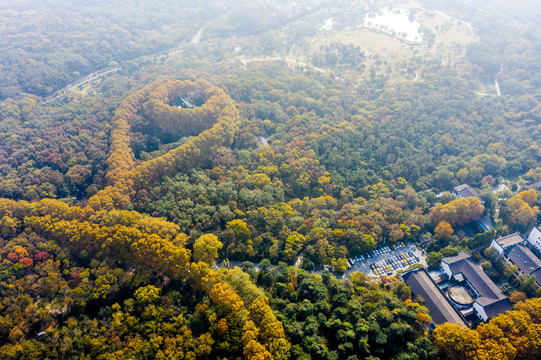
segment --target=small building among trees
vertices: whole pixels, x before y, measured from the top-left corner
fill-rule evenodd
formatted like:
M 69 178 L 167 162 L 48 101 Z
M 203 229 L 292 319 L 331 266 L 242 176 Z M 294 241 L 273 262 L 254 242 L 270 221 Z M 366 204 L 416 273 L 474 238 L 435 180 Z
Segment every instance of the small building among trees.
M 455 199 L 458 198 L 463 198 L 474 197 L 478 198 L 482 205 L 484 205 L 485 201 L 483 199 L 476 190 L 472 188 L 467 184 L 463 184 L 454 188 L 453 192 L 452 194 Z

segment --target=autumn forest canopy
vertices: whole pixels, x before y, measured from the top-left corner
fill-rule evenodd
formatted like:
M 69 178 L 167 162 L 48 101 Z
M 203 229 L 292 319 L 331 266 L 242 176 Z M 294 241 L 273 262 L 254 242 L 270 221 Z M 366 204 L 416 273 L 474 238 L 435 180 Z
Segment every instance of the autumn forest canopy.
M 540 6 L 534 1 L 373 1 L 311 0 L 299 3 L 283 1 L 97 1 L 87 4 L 70 1 L 0 1 L 0 259 L 0 359 L 245 359 L 249 360 L 370 359 L 538 359 L 541 351 L 541 290 L 534 280 L 510 265 L 489 247 L 494 239 L 518 232 L 526 236 L 540 223 L 541 127 Z M 467 318 L 471 327 L 436 323 L 426 301 L 406 285 L 399 275 L 410 269 L 439 270 L 441 259 L 462 252 L 468 253 L 513 303 L 513 309 L 484 322 Z M 366 259 L 384 247 L 394 248 L 406 245 L 417 248 L 422 258 L 393 273 L 352 266 L 353 259 Z M 477 193 L 466 196 L 451 193 L 461 184 L 468 184 Z M 404 16 L 404 29 L 383 21 L 385 16 Z M 416 25 L 415 40 L 407 31 Z

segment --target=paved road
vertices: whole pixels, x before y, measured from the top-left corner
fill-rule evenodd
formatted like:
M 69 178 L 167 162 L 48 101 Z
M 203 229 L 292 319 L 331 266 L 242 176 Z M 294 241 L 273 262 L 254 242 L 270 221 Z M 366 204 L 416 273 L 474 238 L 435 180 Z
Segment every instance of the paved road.
M 204 26 L 200 28 L 200 29 L 194 37 L 192 38 L 191 43 L 194 43 L 199 44 L 203 31 L 205 27 Z
M 499 75 L 502 73 L 503 67 L 503 63 L 502 63 L 499 71 L 495 76 L 494 82 L 497 94 L 497 96 L 501 96 L 501 92 L 500 87 L 498 80 Z
M 262 147 L 269 146 L 268 141 L 268 139 L 262 136 L 258 136 L 258 141 L 259 147 Z
M 56 91 L 43 99 L 43 105 L 59 99 L 64 96 L 66 92 L 71 91 L 89 82 L 109 75 L 117 72 L 123 68 L 119 67 L 111 68 L 107 67 L 107 68 L 100 69 L 87 75 L 81 79 L 73 83 L 69 84 L 63 88 Z M 185 46 L 190 43 L 199 44 L 203 32 L 205 27 L 203 25 L 194 36 L 189 43 L 183 44 L 182 46 L 167 50 L 168 51 L 161 51 L 151 55 L 145 55 L 134 58 L 132 60 L 139 58 L 147 57 L 150 62 L 155 61 L 182 52 Z

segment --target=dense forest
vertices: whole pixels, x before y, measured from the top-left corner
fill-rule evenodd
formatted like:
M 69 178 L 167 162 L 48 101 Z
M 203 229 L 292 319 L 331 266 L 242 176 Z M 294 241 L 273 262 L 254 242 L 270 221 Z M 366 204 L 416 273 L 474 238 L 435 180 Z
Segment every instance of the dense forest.
M 499 2 L 427 1 L 419 4 L 384 1 L 290 3 L 285 1 L 137 2 L 95 2 L 91 4 L 27 0 L 13 4 L 0 1 L 1 34 L 0 81 L 0 359 L 9 359 L 339 359 L 538 359 L 541 329 L 540 288 L 499 263 L 496 254 L 485 250 L 494 238 L 516 231 L 526 234 L 540 219 L 541 141 L 539 6 Z M 463 251 L 472 254 L 491 278 L 499 280 L 515 309 L 466 330 L 450 323 L 434 327 L 424 300 L 413 293 L 399 277 L 350 272 L 348 259 L 405 242 L 424 246 L 427 269 L 438 269 L 441 259 Z M 352 18 L 397 5 L 409 7 L 412 20 L 424 20 L 425 44 L 399 43 L 400 56 L 343 40 L 359 27 Z M 469 28 L 476 34 L 467 45 L 448 45 L 447 30 Z M 474 197 L 454 199 L 449 192 L 464 182 L 477 189 L 485 204 Z M 485 214 L 496 227 L 484 233 L 472 225 Z M 313 25 L 331 18 L 337 21 L 333 33 Z M 431 28 L 442 13 L 452 19 Z M 84 82 L 86 75 L 115 69 Z M 375 31 L 386 42 L 393 36 Z

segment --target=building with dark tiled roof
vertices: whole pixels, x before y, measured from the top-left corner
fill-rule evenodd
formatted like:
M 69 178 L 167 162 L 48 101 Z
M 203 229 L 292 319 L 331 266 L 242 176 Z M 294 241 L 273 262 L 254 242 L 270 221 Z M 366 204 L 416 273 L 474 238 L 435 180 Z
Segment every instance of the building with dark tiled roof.
M 448 275 L 452 282 L 457 283 L 461 283 L 469 289 L 470 289 L 474 298 L 473 307 L 475 313 L 481 320 L 486 321 L 490 318 L 508 310 L 512 308 L 510 301 L 484 272 L 479 266 L 475 265 L 468 254 L 461 252 L 458 255 L 442 259 L 441 266 L 441 270 Z
M 504 237 L 501 237 L 498 239 L 493 240 L 490 246 L 494 248 L 499 254 L 503 255 L 503 254 L 506 250 L 507 249 L 517 244 L 521 244 L 524 243 L 525 239 L 519 234 L 521 233 L 516 232 L 516 233 L 508 235 Z
M 520 271 L 528 276 L 535 276 L 537 285 L 541 285 L 541 260 L 529 249 L 525 246 L 521 244 L 517 244 L 507 249 L 504 253 L 505 258 L 513 264 L 517 266 Z
M 517 266 L 520 271 L 528 276 L 535 276 L 537 285 L 541 285 L 541 260 L 526 246 L 526 240 L 518 233 L 513 234 L 494 240 L 491 245 L 500 255 L 504 256 L 506 260 Z
M 463 184 L 454 188 L 454 189 L 452 194 L 454 198 L 460 198 L 475 197 L 479 199 L 483 206 L 485 202 L 475 189 L 471 188 L 468 184 Z
M 185 109 L 191 109 L 195 108 L 195 106 L 185 98 L 181 96 L 179 96 L 172 102 L 172 106 Z
M 524 273 L 530 275 L 541 267 L 541 260 L 530 250 L 525 246 L 521 244 L 518 244 L 508 249 L 504 252 L 504 256 L 508 259 L 515 265 Z
M 474 310 L 477 315 L 484 321 L 494 317 L 502 313 L 512 309 L 512 306 L 509 299 L 506 297 L 499 299 L 485 298 L 481 297 L 476 300 L 474 304 Z
M 403 274 L 402 277 L 403 281 L 409 286 L 415 296 L 419 296 L 423 298 L 428 309 L 434 325 L 439 325 L 447 322 L 452 323 L 456 323 L 463 327 L 468 327 L 468 324 L 460 312 L 451 304 L 442 291 L 432 279 L 426 271 L 425 269 L 414 269 Z
M 531 276 L 535 276 L 536 282 L 540 287 L 541 285 L 541 267 L 537 269 L 529 274 Z

